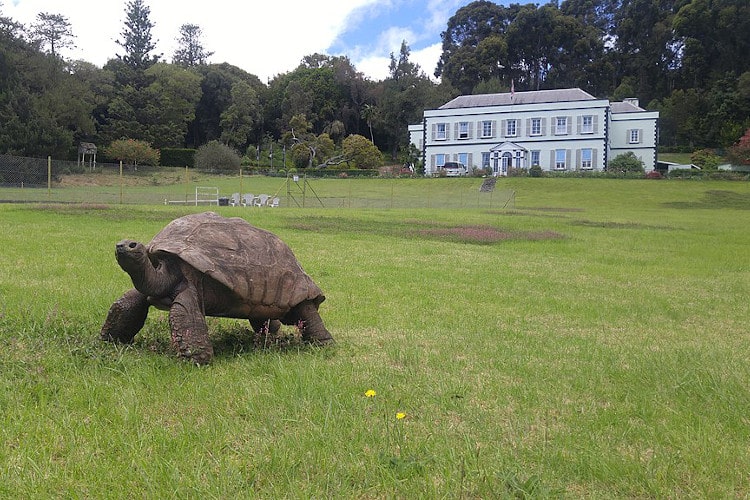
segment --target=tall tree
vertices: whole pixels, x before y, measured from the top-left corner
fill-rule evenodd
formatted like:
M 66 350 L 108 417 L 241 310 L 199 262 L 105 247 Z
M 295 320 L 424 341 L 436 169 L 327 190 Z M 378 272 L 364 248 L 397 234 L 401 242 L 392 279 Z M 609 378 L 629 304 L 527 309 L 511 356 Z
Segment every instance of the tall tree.
M 249 143 L 254 125 L 260 116 L 260 108 L 257 94 L 253 88 L 243 81 L 239 81 L 232 86 L 231 93 L 232 104 L 221 114 L 221 119 L 220 124 L 222 128 L 221 138 L 223 143 L 239 150 L 244 151 Z
M 435 91 L 435 85 L 422 71 L 419 65 L 410 61 L 410 49 L 407 43 L 403 40 L 398 57 L 391 52 L 389 69 L 391 75 L 381 83 L 380 96 L 377 103 L 379 123 L 379 131 L 382 136 L 378 143 L 381 148 L 386 148 L 390 153 L 391 159 L 395 161 L 398 157 L 398 152 L 408 145 L 408 124 L 419 123 L 422 119 L 423 111 L 439 105 L 442 98 Z
M 707 82 L 728 72 L 738 76 L 746 71 L 750 70 L 750 61 L 748 57 L 750 50 L 750 3 L 745 0 L 691 0 L 684 2 L 675 15 L 672 23 L 679 42 L 681 43 L 682 71 L 687 84 L 693 86 L 704 86 Z
M 637 94 L 645 102 L 668 94 L 678 65 L 679 48 L 675 41 L 672 25 L 674 0 L 620 0 L 620 6 L 616 10 L 614 27 L 611 34 L 617 56 L 618 77 L 634 76 L 638 83 Z
M 59 14 L 39 13 L 32 27 L 32 37 L 39 45 L 43 51 L 47 47 L 52 58 L 57 58 L 59 49 L 74 47 L 73 36 L 71 26 L 68 20 L 65 16 Z
M 180 37 L 178 40 L 178 47 L 174 53 L 173 58 L 173 63 L 188 67 L 207 64 L 207 60 L 213 53 L 206 50 L 201 39 L 202 37 L 202 30 L 198 25 L 192 24 L 183 24 L 180 28 Z
M 461 7 L 449 20 L 445 31 L 441 33 L 442 45 L 442 53 L 435 72 L 435 77 L 441 77 L 466 94 L 470 93 L 479 82 L 494 79 L 498 79 L 510 85 L 510 65 L 506 58 L 508 48 L 505 41 L 505 35 L 520 6 L 516 4 L 504 7 L 488 0 L 478 0 Z
M 161 55 L 150 54 L 155 50 L 156 46 L 153 40 L 151 31 L 155 25 L 150 19 L 150 8 L 141 0 L 130 0 L 126 5 L 126 15 L 125 26 L 121 34 L 122 39 L 115 42 L 124 49 L 126 53 L 117 57 L 135 70 L 144 70 L 161 60 Z

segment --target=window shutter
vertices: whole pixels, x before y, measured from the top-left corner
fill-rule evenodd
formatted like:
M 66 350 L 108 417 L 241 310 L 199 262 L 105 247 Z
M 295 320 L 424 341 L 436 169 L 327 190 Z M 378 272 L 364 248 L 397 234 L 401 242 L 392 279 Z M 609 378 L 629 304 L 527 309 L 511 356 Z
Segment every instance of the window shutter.
M 532 119 L 528 118 L 526 120 L 526 135 L 527 137 L 531 136 L 531 125 Z
M 454 133 L 453 138 L 454 140 L 458 139 L 459 124 L 455 124 L 457 125 L 454 128 Z
M 476 134 L 477 138 L 481 138 L 482 136 L 483 127 L 483 123 L 482 121 L 478 121 L 476 124 Z
M 437 125 L 433 123 L 431 126 L 431 141 L 435 141 L 436 135 L 436 131 Z
M 638 131 L 638 141 L 637 141 L 639 144 L 643 142 L 643 131 L 644 130 L 640 129 Z
M 469 169 L 471 169 L 473 164 L 473 153 L 468 153 L 467 158 L 467 163 L 466 167 Z
M 494 137 L 493 138 L 497 135 L 497 122 L 498 121 L 494 120 L 492 121 L 491 122 L 491 132 L 490 137 Z
M 507 120 L 501 120 L 501 124 L 500 126 L 501 128 L 499 136 L 501 137 L 505 137 L 507 129 Z
M 572 116 L 568 116 L 567 118 L 566 116 L 567 134 L 567 135 L 571 135 L 572 131 Z
M 592 168 L 596 169 L 597 167 L 597 151 L 596 149 L 592 149 Z
M 472 139 L 473 137 L 473 128 L 469 125 L 471 124 L 467 123 L 467 137 L 468 139 Z
M 598 133 L 598 115 L 594 115 L 593 118 L 593 131 L 595 134 Z
M 567 149 L 566 152 L 566 157 L 565 166 L 567 170 L 570 167 L 571 163 L 572 151 L 569 149 Z
M 541 121 L 541 134 L 542 136 L 546 135 L 546 118 L 542 118 Z
M 581 162 L 582 152 L 581 154 L 581 149 L 576 149 L 575 169 L 580 169 L 582 165 Z
M 433 170 L 434 171 L 436 163 L 436 157 L 435 155 L 431 155 L 430 158 L 430 162 L 431 170 Z
M 576 123 L 577 121 L 577 135 L 579 135 L 581 134 L 582 122 L 582 116 L 579 115 L 575 118 L 577 118 Z
M 631 133 L 632 131 L 633 130 L 629 129 L 627 130 L 626 131 L 626 144 L 630 144 Z
M 551 170 L 555 168 L 556 165 L 555 150 L 551 150 L 550 153 L 550 165 L 549 169 Z

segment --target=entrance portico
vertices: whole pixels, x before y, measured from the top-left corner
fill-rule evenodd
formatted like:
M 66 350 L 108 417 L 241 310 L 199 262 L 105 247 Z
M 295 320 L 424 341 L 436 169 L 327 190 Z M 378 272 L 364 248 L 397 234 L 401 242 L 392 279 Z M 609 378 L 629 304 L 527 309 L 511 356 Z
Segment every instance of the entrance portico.
M 524 147 L 512 142 L 505 142 L 495 146 L 490 149 L 490 164 L 493 176 L 507 176 L 509 168 L 525 168 L 528 152 Z

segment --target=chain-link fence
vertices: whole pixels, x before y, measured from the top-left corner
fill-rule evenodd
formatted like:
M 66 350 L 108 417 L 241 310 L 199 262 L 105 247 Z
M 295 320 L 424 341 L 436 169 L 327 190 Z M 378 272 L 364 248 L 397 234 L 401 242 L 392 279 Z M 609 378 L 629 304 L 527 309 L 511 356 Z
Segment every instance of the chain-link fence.
M 342 178 L 318 171 L 300 173 L 268 170 L 267 175 L 222 174 L 185 168 L 124 167 L 120 164 L 86 163 L 0 155 L 0 203 L 57 203 L 231 205 L 242 207 L 275 206 L 282 207 L 321 208 L 515 208 L 515 191 L 507 189 L 495 189 L 495 179 L 380 178 Z

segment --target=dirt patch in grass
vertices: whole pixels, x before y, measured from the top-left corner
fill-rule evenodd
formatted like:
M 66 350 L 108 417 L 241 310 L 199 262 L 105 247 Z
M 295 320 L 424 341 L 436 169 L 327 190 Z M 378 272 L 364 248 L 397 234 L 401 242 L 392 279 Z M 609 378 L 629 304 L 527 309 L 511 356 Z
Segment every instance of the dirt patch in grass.
M 430 238 L 452 241 L 479 244 L 488 244 L 512 240 L 538 241 L 542 240 L 559 239 L 565 238 L 565 236 L 554 231 L 510 231 L 497 228 L 490 226 L 460 226 L 456 227 L 423 229 L 416 232 L 419 236 Z
M 675 228 L 667 226 L 649 225 L 640 223 L 632 222 L 597 221 L 593 221 L 583 219 L 570 222 L 571 226 L 572 225 L 610 229 L 655 229 L 670 230 Z
M 669 208 L 686 209 L 722 209 L 726 208 L 746 210 L 750 210 L 750 193 L 742 193 L 726 190 L 709 190 L 704 193 L 703 199 L 685 202 L 667 202 L 662 205 Z
M 400 222 L 356 221 L 345 218 L 317 217 L 312 217 L 290 223 L 289 227 L 296 230 L 318 232 L 348 232 L 364 234 L 374 234 L 388 236 L 400 236 L 410 238 L 424 238 L 438 240 L 477 244 L 491 244 L 506 241 L 536 241 L 566 238 L 563 234 L 551 230 L 539 231 L 519 231 L 507 230 L 488 225 L 467 225 L 455 226 L 444 224 L 427 222 L 419 219 L 406 219 Z

